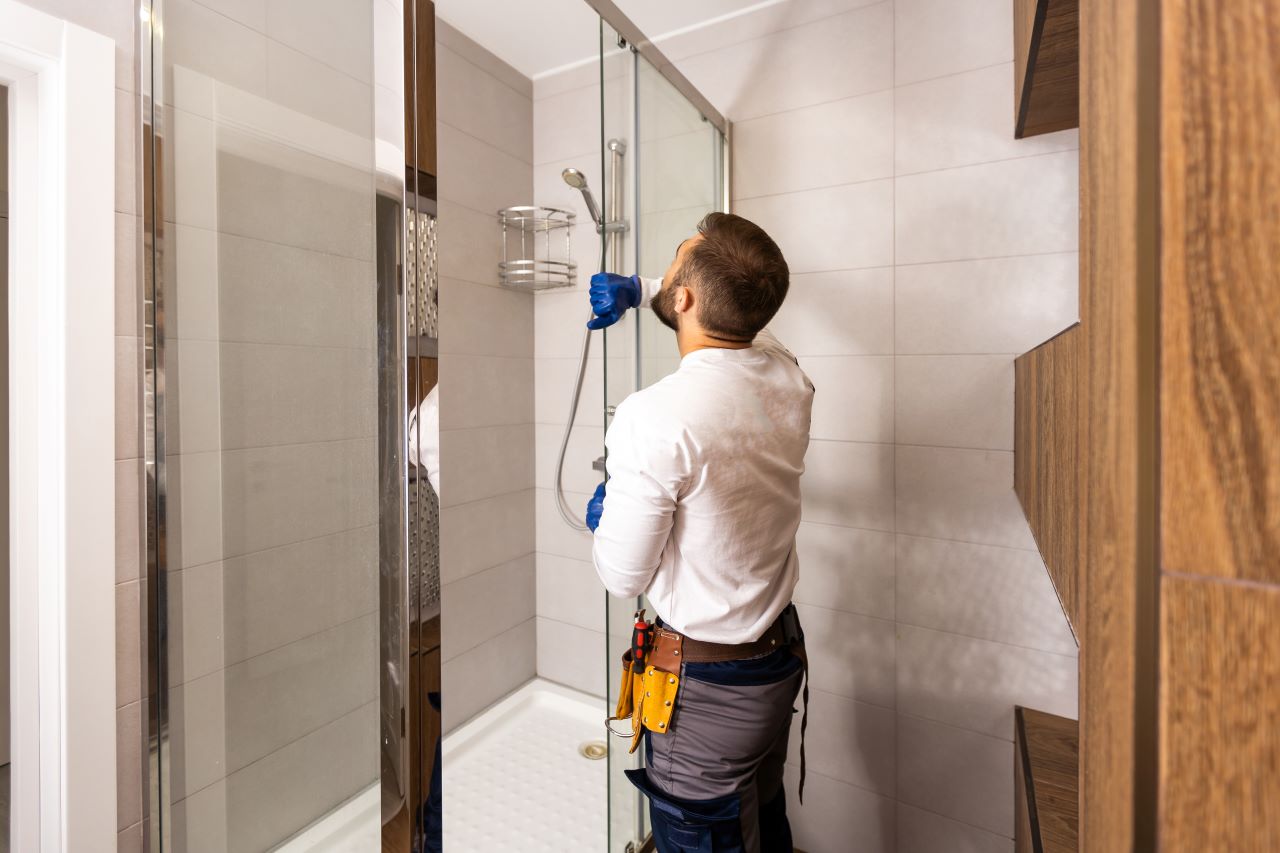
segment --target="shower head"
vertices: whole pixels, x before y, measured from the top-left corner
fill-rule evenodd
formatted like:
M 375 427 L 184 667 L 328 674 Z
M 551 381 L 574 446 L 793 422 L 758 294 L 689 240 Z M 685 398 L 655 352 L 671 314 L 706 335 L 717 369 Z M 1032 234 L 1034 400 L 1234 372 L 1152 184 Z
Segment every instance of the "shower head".
M 572 187 L 579 190 L 588 189 L 588 183 L 586 177 L 578 170 L 574 168 L 567 168 L 562 171 L 562 177 L 567 184 Z
M 567 168 L 562 171 L 562 178 L 570 187 L 579 190 L 582 194 L 590 215 L 599 230 L 602 226 L 602 218 L 598 207 L 589 187 L 586 177 L 582 172 L 574 168 Z

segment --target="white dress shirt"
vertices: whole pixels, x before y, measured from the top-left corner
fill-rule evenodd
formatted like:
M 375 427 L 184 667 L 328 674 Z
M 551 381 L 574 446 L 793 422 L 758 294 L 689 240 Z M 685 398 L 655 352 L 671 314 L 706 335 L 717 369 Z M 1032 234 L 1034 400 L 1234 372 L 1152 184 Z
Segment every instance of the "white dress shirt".
M 429 481 L 438 498 L 440 494 L 440 454 L 438 384 L 433 386 L 426 396 L 410 416 L 407 440 L 408 461 L 414 465 L 425 468 Z
M 795 536 L 801 516 L 800 482 L 809 435 L 814 387 L 793 356 L 766 330 L 746 349 L 706 348 L 685 355 L 676 371 L 620 403 L 606 436 L 608 481 L 602 516 L 594 537 L 593 556 L 598 575 L 612 595 L 631 597 L 644 592 L 662 620 L 683 634 L 706 642 L 741 643 L 758 639 L 790 601 L 798 576 Z M 656 290 L 654 282 L 645 281 L 644 305 Z

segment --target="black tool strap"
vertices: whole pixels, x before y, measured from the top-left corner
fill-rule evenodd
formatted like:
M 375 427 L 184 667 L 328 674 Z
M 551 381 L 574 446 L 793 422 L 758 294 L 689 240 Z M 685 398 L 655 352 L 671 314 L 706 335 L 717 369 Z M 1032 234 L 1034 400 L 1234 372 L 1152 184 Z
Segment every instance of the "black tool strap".
M 808 719 L 809 693 L 809 680 L 807 651 L 802 640 L 799 644 L 791 646 L 792 652 L 802 661 L 803 677 L 804 681 L 802 695 L 803 706 L 801 726 L 799 797 L 802 805 L 806 775 L 805 739 Z

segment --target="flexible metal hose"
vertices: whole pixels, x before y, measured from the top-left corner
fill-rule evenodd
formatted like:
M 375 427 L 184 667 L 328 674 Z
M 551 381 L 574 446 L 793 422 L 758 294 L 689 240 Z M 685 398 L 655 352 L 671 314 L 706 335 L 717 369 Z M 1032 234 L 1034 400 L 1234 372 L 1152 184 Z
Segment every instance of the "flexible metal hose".
M 591 329 L 584 329 L 583 339 L 577 373 L 555 471 L 554 486 L 556 508 L 563 521 L 573 529 L 583 531 L 588 529 L 585 523 L 585 505 L 577 515 L 566 499 L 563 486 L 563 471 L 568 445 L 573 427 L 584 381 L 591 340 Z M 594 316 L 594 312 L 589 312 L 589 320 Z

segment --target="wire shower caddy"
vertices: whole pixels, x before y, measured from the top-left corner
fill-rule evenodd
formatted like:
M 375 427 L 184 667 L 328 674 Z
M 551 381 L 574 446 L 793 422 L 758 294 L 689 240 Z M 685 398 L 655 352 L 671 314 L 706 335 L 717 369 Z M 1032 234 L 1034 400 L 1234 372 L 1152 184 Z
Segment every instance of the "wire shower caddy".
M 499 281 L 503 286 L 523 290 L 541 290 L 572 286 L 576 283 L 577 267 L 572 258 L 572 229 L 576 214 L 562 209 L 529 205 L 505 208 L 497 213 L 501 231 L 502 260 L 499 264 Z

